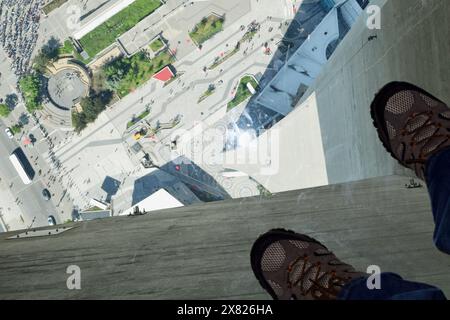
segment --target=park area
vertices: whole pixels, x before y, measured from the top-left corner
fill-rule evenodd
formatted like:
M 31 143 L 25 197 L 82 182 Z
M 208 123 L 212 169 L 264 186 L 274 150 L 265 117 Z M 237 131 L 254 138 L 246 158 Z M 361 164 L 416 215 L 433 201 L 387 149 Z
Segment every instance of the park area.
M 146 110 L 136 117 L 133 117 L 133 119 L 127 123 L 127 129 L 131 127 L 137 123 L 138 122 L 147 117 L 150 113 L 150 109 L 146 109 Z
M 106 85 L 117 93 L 119 97 L 123 97 L 133 91 L 141 85 L 148 81 L 157 72 L 173 62 L 174 58 L 168 51 L 163 51 L 152 59 L 150 59 L 145 52 L 140 52 L 131 57 L 123 57 L 115 60 L 104 66 L 103 70 L 106 80 Z
M 150 47 L 153 52 L 157 52 L 163 48 L 164 46 L 164 44 L 162 40 L 158 38 L 157 39 L 153 41 L 150 45 Z
M 248 88 L 247 85 L 249 82 L 252 86 L 256 91 L 258 87 L 258 84 L 255 79 L 251 76 L 244 76 L 240 81 L 236 91 L 235 97 L 228 104 L 227 111 L 229 111 L 243 102 L 252 96 L 252 94 Z
M 76 50 L 75 50 L 71 41 L 69 40 L 65 40 L 63 44 L 63 45 L 58 48 L 58 54 L 61 55 L 69 55 L 73 54 Z
M 216 34 L 223 30 L 224 18 L 219 16 L 212 15 L 203 18 L 200 23 L 197 24 L 194 28 L 189 34 L 191 38 L 197 45 L 201 45 L 206 41 L 211 38 Z
M 111 45 L 117 38 L 134 27 L 138 23 L 153 12 L 163 4 L 160 0 L 136 0 L 126 8 L 119 12 L 90 32 L 84 36 L 79 40 L 83 49 L 87 52 L 90 57 L 93 57 L 104 49 Z

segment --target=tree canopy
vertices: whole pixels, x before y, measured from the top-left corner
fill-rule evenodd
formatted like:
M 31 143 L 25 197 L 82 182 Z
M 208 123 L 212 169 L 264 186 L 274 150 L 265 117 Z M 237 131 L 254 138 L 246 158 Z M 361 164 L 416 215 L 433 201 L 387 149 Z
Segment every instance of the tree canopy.
M 55 61 L 58 57 L 60 49 L 62 46 L 58 39 L 52 37 L 41 49 L 33 60 L 34 64 L 34 69 L 42 73 L 45 73 L 47 65 L 51 62 Z
M 97 119 L 98 115 L 106 108 L 107 104 L 111 101 L 112 97 L 112 91 L 107 90 L 99 93 L 93 94 L 88 97 L 83 98 L 80 103 L 83 111 L 79 113 L 72 113 L 72 121 L 76 131 L 80 132 L 86 127 L 88 123 L 93 122 Z
M 21 78 L 19 82 L 19 86 L 21 90 L 25 100 L 26 108 L 30 113 L 38 109 L 41 109 L 41 80 L 40 76 L 36 74 L 30 74 Z
M 7 117 L 9 115 L 11 111 L 9 107 L 5 104 L 0 104 L 0 116 L 3 117 Z

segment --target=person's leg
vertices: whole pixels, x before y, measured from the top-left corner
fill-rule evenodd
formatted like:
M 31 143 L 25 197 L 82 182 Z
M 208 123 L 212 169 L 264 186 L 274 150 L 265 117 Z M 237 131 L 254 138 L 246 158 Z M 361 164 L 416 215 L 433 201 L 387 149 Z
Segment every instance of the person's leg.
M 274 299 L 281 300 L 297 299 L 302 300 L 319 300 L 330 299 L 353 300 L 369 300 L 373 299 L 390 300 L 400 299 L 415 300 L 445 299 L 444 294 L 438 289 L 429 285 L 405 281 L 400 276 L 389 273 L 381 274 L 381 290 L 369 290 L 367 286 L 368 274 L 356 271 L 353 267 L 340 261 L 334 254 L 318 241 L 305 235 L 299 234 L 281 229 L 274 229 L 256 239 L 251 251 L 251 263 L 253 271 L 260 284 Z
M 435 225 L 434 242 L 438 249 L 446 253 L 450 254 L 450 174 L 450 149 L 446 149 L 431 158 L 427 164 L 427 187 L 430 195 Z
M 338 297 L 339 300 L 446 300 L 444 293 L 438 288 L 426 284 L 408 281 L 403 279 L 399 275 L 391 273 L 382 273 L 380 276 L 381 289 L 369 289 L 367 285 L 367 277 L 356 279 L 345 286 L 340 293 Z
M 421 89 L 407 83 L 399 82 L 394 82 L 385 86 L 376 96 L 371 106 L 371 113 L 379 138 L 388 152 L 402 165 L 415 171 L 418 177 L 427 182 L 430 194 L 436 228 L 434 238 L 437 248 L 450 255 L 450 160 L 450 156 L 447 151 L 450 147 L 450 108 L 443 102 Z

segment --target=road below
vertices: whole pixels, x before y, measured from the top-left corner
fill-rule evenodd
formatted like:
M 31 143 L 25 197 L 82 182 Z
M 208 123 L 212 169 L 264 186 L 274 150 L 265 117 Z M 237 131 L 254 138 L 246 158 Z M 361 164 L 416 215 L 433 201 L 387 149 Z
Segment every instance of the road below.
M 55 206 L 51 200 L 49 201 L 44 200 L 42 196 L 42 191 L 45 187 L 40 177 L 37 173 L 40 168 L 33 168 L 36 174 L 31 185 L 25 185 L 22 181 L 9 159 L 9 155 L 19 146 L 16 141 L 7 137 L 4 131 L 6 127 L 0 120 L 0 206 L 3 219 L 10 229 L 25 228 L 31 226 L 35 227 L 48 225 L 47 219 L 50 214 L 54 216 L 58 223 L 60 223 Z

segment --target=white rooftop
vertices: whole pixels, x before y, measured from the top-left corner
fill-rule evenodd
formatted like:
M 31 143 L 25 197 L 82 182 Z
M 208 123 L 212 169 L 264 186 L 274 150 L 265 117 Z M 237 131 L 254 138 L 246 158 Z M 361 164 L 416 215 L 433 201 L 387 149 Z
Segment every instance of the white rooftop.
M 135 207 L 138 207 L 141 212 L 143 211 L 148 212 L 152 211 L 172 208 L 183 207 L 184 205 L 168 192 L 164 189 L 159 189 L 159 190 L 135 205 L 121 213 L 120 215 L 126 215 L 133 214 Z
M 276 192 L 322 186 L 329 184 L 325 154 L 323 147 L 322 135 L 319 118 L 318 108 L 315 94 L 312 94 L 301 107 L 296 108 L 284 119 L 253 141 L 246 147 L 238 148 L 227 153 L 228 159 L 238 159 L 233 163 L 227 162 L 225 167 L 248 174 L 272 192 Z M 247 160 L 250 155 L 257 155 L 256 161 Z

